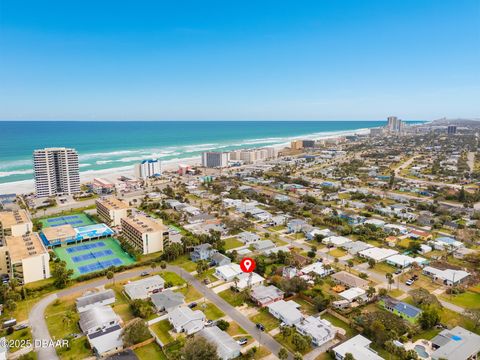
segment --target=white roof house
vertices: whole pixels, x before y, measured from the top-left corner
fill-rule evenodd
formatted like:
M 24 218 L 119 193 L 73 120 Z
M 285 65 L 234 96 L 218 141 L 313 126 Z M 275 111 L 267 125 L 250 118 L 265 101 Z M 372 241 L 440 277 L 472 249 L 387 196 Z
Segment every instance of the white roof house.
M 79 313 L 87 310 L 93 307 L 101 305 L 107 305 L 111 304 L 115 302 L 115 292 L 111 289 L 97 292 L 88 292 L 81 296 L 76 299 L 76 306 Z
M 352 302 L 358 299 L 366 300 L 366 291 L 363 289 L 357 287 L 353 287 L 351 288 L 346 290 L 338 294 L 341 297 L 345 300 Z
M 153 276 L 149 277 L 135 281 L 130 282 L 124 285 L 124 292 L 128 295 L 130 299 L 145 299 L 149 298 L 152 294 L 163 290 L 165 282 L 158 274 Z
M 300 305 L 294 301 L 290 300 L 288 301 L 280 300 L 268 305 L 269 312 L 275 317 L 283 322 L 287 325 L 290 326 L 294 325 L 298 323 L 302 320 L 303 316 L 301 312 L 299 311 Z
M 370 248 L 374 246 L 367 243 L 360 241 L 351 241 L 353 242 L 346 243 L 341 246 L 344 249 L 351 255 L 355 255 L 359 252 Z
M 106 330 L 93 333 L 86 336 L 92 348 L 96 354 L 100 355 L 104 354 L 108 352 L 113 352 L 117 350 L 122 350 L 123 346 L 122 334 L 123 330 L 119 325 L 115 325 Z
M 330 229 L 323 229 L 313 228 L 313 229 L 309 231 L 305 234 L 307 240 L 312 240 L 314 239 L 316 235 L 320 235 L 324 237 L 327 237 L 335 235 Z
M 427 262 L 427 260 L 421 257 L 416 257 L 414 258 L 406 255 L 400 254 L 396 254 L 387 258 L 386 261 L 387 263 L 400 268 L 404 268 L 408 267 L 414 263 L 417 263 L 418 265 L 422 265 Z
M 432 344 L 436 349 L 430 357 L 434 360 L 444 359 L 451 360 L 457 360 L 476 359 L 476 355 L 480 352 L 480 336 L 461 327 L 458 326 L 450 330 L 444 330 L 432 339 Z
M 333 273 L 333 269 L 325 269 L 323 263 L 319 262 L 316 262 L 306 266 L 300 270 L 302 273 L 307 275 L 311 273 L 313 273 L 322 277 L 326 276 L 332 273 Z
M 258 241 L 253 244 L 254 248 L 258 251 L 265 251 L 271 249 L 275 247 L 275 243 L 274 243 L 270 240 L 260 240 L 262 241 Z
M 198 310 L 193 311 L 189 307 L 181 306 L 182 307 L 177 307 L 168 313 L 168 319 L 170 323 L 174 329 L 177 333 L 184 332 L 188 335 L 195 333 L 203 329 L 206 317 L 202 311 Z
M 390 231 L 398 232 L 400 234 L 404 234 L 408 233 L 408 228 L 404 226 L 396 224 L 386 224 L 384 227 L 385 230 Z
M 393 255 L 398 254 L 398 251 L 391 249 L 373 247 L 368 249 L 360 251 L 358 254 L 363 257 L 368 259 L 372 259 L 377 262 L 380 262 Z
M 237 358 L 240 354 L 241 347 L 230 335 L 220 329 L 216 326 L 204 328 L 197 334 L 215 345 L 217 349 L 217 353 L 219 357 L 223 360 L 227 360 Z
M 355 359 L 368 360 L 384 360 L 378 354 L 369 347 L 371 341 L 361 335 L 356 335 L 356 336 L 348 340 L 333 348 L 332 350 L 334 353 L 336 359 L 343 359 L 347 353 L 351 353 Z
M 322 242 L 323 243 L 327 245 L 332 245 L 338 247 L 339 247 L 347 243 L 352 242 L 352 240 L 348 238 L 341 236 L 330 236 L 323 239 Z
M 242 271 L 239 265 L 235 263 L 225 264 L 227 265 L 218 266 L 215 270 L 215 271 L 214 275 L 218 278 L 223 280 L 227 282 L 231 281 L 240 274 L 242 273 Z
M 260 240 L 260 236 L 257 234 L 250 232 L 246 232 L 246 231 L 237 235 L 238 240 L 239 240 L 245 244 L 250 244 Z
M 263 283 L 265 279 L 261 276 L 258 274 L 254 272 L 248 273 L 243 273 L 243 272 L 237 276 L 238 280 L 236 284 L 237 289 L 241 291 L 247 288 L 248 287 L 254 287 L 263 284 Z
M 385 225 L 385 221 L 379 220 L 380 219 L 375 219 L 371 218 L 373 219 L 369 219 L 365 221 L 364 220 L 364 224 L 368 224 L 373 225 L 377 227 L 383 227 Z
M 336 330 L 332 326 L 330 322 L 321 319 L 318 317 L 310 316 L 297 323 L 295 326 L 298 332 L 303 335 L 310 336 L 312 340 L 313 345 L 320 346 L 331 340 L 335 338 Z
M 97 306 L 80 313 L 79 325 L 81 329 L 86 335 L 95 333 L 102 330 L 105 330 L 113 326 L 121 324 L 121 319 L 114 311 L 110 306 Z
M 283 299 L 284 292 L 273 285 L 266 286 L 260 285 L 252 289 L 251 293 L 251 297 L 258 305 L 262 307 L 279 300 Z
M 431 277 L 435 280 L 438 280 L 449 286 L 460 283 L 470 275 L 468 272 L 461 270 L 446 269 L 444 270 L 438 269 L 430 266 L 426 266 L 423 270 L 423 274 Z

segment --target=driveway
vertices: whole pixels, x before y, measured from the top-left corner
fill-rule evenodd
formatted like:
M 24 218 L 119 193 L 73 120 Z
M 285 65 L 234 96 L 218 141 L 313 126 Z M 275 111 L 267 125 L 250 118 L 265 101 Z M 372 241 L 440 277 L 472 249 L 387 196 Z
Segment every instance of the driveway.
M 34 341 L 39 340 L 51 340 L 47 325 L 44 317 L 44 313 L 47 306 L 57 298 L 57 294 L 51 294 L 41 300 L 33 306 L 30 312 L 29 317 L 29 321 L 31 325 L 32 336 Z M 58 359 L 56 352 L 54 347 L 35 347 L 36 353 L 37 351 L 38 359 L 43 360 L 51 360 Z

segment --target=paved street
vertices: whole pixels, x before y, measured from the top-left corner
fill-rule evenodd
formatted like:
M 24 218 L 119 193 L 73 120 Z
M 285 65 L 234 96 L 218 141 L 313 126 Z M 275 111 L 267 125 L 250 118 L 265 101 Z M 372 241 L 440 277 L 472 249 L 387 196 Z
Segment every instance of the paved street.
M 34 305 L 29 315 L 29 321 L 31 326 L 32 336 L 34 340 L 51 340 L 47 325 L 44 317 L 44 313 L 47 306 L 57 298 L 57 294 L 54 293 L 44 298 Z M 36 347 L 35 350 L 37 351 L 38 359 L 43 360 L 53 360 L 58 359 L 55 349 L 52 347 Z

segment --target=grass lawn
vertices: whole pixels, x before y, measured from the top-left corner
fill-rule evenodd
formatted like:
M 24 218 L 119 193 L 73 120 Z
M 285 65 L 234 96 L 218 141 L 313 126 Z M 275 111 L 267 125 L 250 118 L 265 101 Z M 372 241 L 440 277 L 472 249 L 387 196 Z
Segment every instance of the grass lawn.
M 262 309 L 257 314 L 250 317 L 250 320 L 255 323 L 260 323 L 264 325 L 265 329 L 267 332 L 276 328 L 280 326 L 280 321 L 271 315 L 266 309 Z
M 414 342 L 420 339 L 430 340 L 436 336 L 437 334 L 441 332 L 441 329 L 430 329 L 430 330 L 419 332 L 421 333 L 414 335 L 412 341 Z
M 339 258 L 344 256 L 347 255 L 347 252 L 341 249 L 336 248 L 328 252 L 328 254 L 334 257 Z
M 440 297 L 444 300 L 467 309 L 480 309 L 480 294 L 468 291 L 465 292 L 461 294 L 455 295 L 442 294 Z
M 225 240 L 225 250 L 228 250 L 236 248 L 244 245 L 243 243 L 234 237 L 233 237 Z
M 298 297 L 291 299 L 293 300 L 300 305 L 301 305 L 301 309 L 302 313 L 304 313 L 308 315 L 312 315 L 317 313 L 316 309 L 315 309 L 314 305 L 303 299 L 299 297 Z
M 225 316 L 225 315 L 217 306 L 212 303 L 207 303 L 203 304 L 203 303 L 199 305 L 200 310 L 204 312 L 205 315 L 208 320 L 216 320 Z
M 12 341 L 13 346 L 9 347 L 9 352 L 13 353 L 21 348 L 16 346 L 15 345 L 20 345 L 22 344 L 17 344 L 14 342 L 19 341 L 19 342 L 23 341 L 27 342 L 32 340 L 32 337 L 30 328 L 26 328 L 26 329 L 15 331 L 11 334 L 6 336 L 7 341 Z M 5 334 L 0 335 L 5 337 Z
M 320 317 L 325 320 L 329 321 L 332 325 L 337 327 L 342 328 L 346 331 L 346 336 L 349 338 L 359 333 L 355 329 L 351 328 L 348 324 L 341 320 L 328 313 L 326 313 Z
M 166 356 L 164 354 L 159 346 L 154 342 L 136 349 L 134 351 L 137 356 L 140 360 L 152 360 L 154 359 L 167 360 Z
M 218 294 L 221 298 L 225 300 L 226 302 L 235 307 L 243 305 L 244 301 L 243 300 L 243 296 L 239 296 L 239 293 L 236 292 L 231 290 L 230 288 L 219 293 Z
M 378 273 L 380 273 L 384 274 L 389 273 L 393 274 L 396 270 L 396 268 L 384 262 L 379 262 L 381 263 L 376 263 L 373 269 L 375 271 Z M 386 277 L 385 280 L 386 282 Z
M 172 329 L 172 327 L 167 319 L 161 321 L 154 324 L 150 327 L 164 345 L 168 344 L 174 340 L 172 336 L 170 335 L 168 331 Z
M 166 282 L 171 282 L 172 284 L 172 286 L 180 286 L 185 284 L 186 282 L 182 277 L 173 272 L 166 271 L 163 271 L 159 272 L 159 274 L 165 281 Z
M 271 353 L 266 347 L 262 346 L 261 345 L 258 349 L 257 347 L 257 352 L 255 353 L 254 358 L 255 360 L 259 360 L 270 355 Z
M 316 360 L 334 360 L 334 358 L 327 352 L 325 352 L 321 354 L 314 359 Z
M 115 303 L 112 306 L 113 310 L 118 314 L 125 323 L 134 318 L 133 312 L 131 312 L 129 300 L 123 293 L 123 283 L 118 283 L 114 284 L 110 284 L 105 287 L 110 288 L 114 290 L 116 299 Z
M 276 245 L 277 246 L 283 246 L 289 244 L 285 241 L 280 239 L 274 239 L 276 240 L 272 240 Z
M 185 298 L 185 302 L 190 303 L 188 302 L 194 301 L 201 298 L 202 296 L 193 286 L 189 285 L 186 286 L 176 291 L 184 294 Z
M 226 331 L 230 336 L 243 335 L 248 333 L 235 322 L 231 320 L 230 325 Z
M 189 259 L 188 255 L 183 255 L 171 262 L 172 265 L 176 265 L 181 267 L 188 272 L 191 272 L 196 271 L 196 264 Z
M 80 333 L 81 331 L 78 325 L 79 315 L 76 310 L 75 303 L 75 297 L 70 297 L 72 298 L 59 299 L 50 304 L 46 309 L 45 314 L 46 323 L 51 336 L 54 339 L 61 339 L 72 333 Z M 64 321 L 65 316 L 69 311 L 72 316 L 69 322 Z
M 269 227 L 268 229 L 271 231 L 282 231 L 286 229 L 286 226 L 282 225 L 278 225 L 278 226 Z
M 395 298 L 400 296 L 404 294 L 405 293 L 401 290 L 397 289 L 393 289 L 393 288 L 392 286 L 392 290 L 388 292 L 388 296 L 389 294 L 390 296 Z
M 213 274 L 214 274 L 215 270 L 215 268 L 212 268 L 210 269 L 199 275 L 200 274 L 195 275 L 196 278 L 203 281 L 204 279 L 208 279 L 210 283 L 212 283 L 218 280 Z
M 298 351 L 295 346 L 292 342 L 293 334 L 297 333 L 296 332 L 295 329 L 292 333 L 292 335 L 286 338 L 283 337 L 281 333 L 278 334 L 274 336 L 275 341 L 276 340 L 282 345 L 289 350 L 294 353 Z M 311 343 L 309 341 L 309 346 L 303 351 L 300 353 L 305 354 L 311 351 L 312 349 Z
M 88 341 L 85 336 L 78 339 L 70 340 L 70 347 L 64 347 L 56 348 L 57 354 L 62 360 L 71 360 L 84 359 L 93 356 L 93 353 L 90 348 Z

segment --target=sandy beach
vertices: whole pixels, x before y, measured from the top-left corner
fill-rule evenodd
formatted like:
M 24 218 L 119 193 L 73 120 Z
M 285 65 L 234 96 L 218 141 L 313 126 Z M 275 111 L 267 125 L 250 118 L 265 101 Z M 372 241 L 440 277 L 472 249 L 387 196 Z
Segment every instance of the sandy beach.
M 80 174 L 81 183 L 85 183 L 91 181 L 95 178 L 100 177 L 115 183 L 120 176 L 134 177 L 134 166 L 132 165 L 127 166 L 98 170 L 81 171 Z M 0 184 L 0 194 L 7 194 L 11 193 L 20 194 L 26 194 L 34 191 L 34 179 L 26 180 Z M 163 171 L 175 171 L 178 167 L 179 164 L 185 164 L 193 166 L 201 165 L 201 156 L 196 156 L 194 157 L 173 159 L 162 161 L 162 165 Z M 368 134 L 370 129 L 360 129 L 358 130 L 341 132 L 330 135 L 323 135 L 319 137 L 314 135 L 308 136 L 304 136 L 292 137 L 291 140 L 298 139 L 306 139 L 319 140 L 340 138 L 345 136 L 357 134 L 362 135 Z M 271 146 L 279 150 L 289 146 L 289 142 L 273 145 Z

